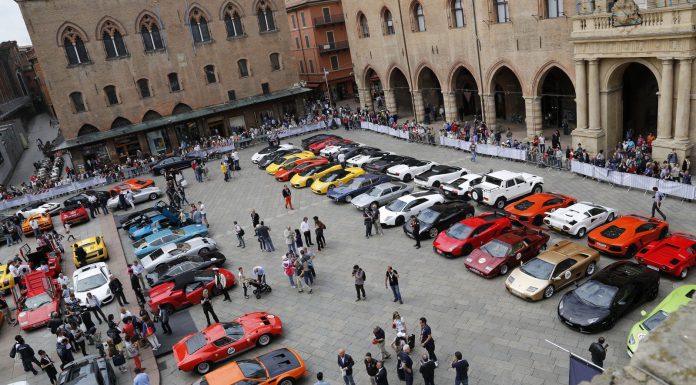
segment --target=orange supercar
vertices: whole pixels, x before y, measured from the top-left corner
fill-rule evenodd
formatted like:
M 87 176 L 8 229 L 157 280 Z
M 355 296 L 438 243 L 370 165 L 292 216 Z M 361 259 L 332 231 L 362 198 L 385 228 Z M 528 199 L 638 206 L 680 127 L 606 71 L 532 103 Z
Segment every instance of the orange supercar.
M 505 207 L 505 211 L 510 214 L 510 219 L 525 224 L 531 224 L 537 226 L 543 225 L 543 220 L 546 212 L 550 212 L 559 208 L 563 208 L 576 203 L 576 199 L 566 195 L 557 193 L 537 193 L 510 204 Z
M 147 187 L 156 185 L 154 181 L 149 179 L 144 180 L 136 179 L 129 179 L 115 186 L 109 190 L 110 194 L 112 195 L 120 193 L 122 191 L 131 189 L 134 190 L 138 190 Z
M 42 231 L 52 230 L 54 228 L 51 217 L 49 213 L 45 213 L 41 214 L 36 214 L 32 215 L 25 219 L 22 225 L 22 232 L 26 235 L 30 235 L 34 233 L 31 226 L 31 221 L 34 219 L 38 219 L 39 228 Z
M 292 385 L 298 382 L 307 375 L 306 365 L 297 352 L 289 348 L 281 348 L 251 359 L 245 359 L 232 362 L 209 373 L 204 375 L 192 385 L 221 385 L 242 384 L 265 385 Z
M 588 245 L 593 248 L 607 254 L 617 256 L 632 257 L 646 245 L 653 241 L 667 237 L 669 230 L 669 226 L 667 222 L 654 218 L 632 214 L 620 217 L 606 224 L 595 229 L 588 234 Z

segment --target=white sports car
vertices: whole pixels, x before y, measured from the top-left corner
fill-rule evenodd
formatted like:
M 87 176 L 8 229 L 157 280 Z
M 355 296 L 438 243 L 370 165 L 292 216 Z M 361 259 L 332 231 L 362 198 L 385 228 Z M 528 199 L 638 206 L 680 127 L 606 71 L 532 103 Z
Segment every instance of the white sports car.
M 428 191 L 424 191 L 404 196 L 397 199 L 379 209 L 380 217 L 380 223 L 384 225 L 393 226 L 402 226 L 412 215 L 416 216 L 422 211 L 432 206 L 437 203 L 444 203 L 444 197 L 438 193 Z
M 48 213 L 51 215 L 55 215 L 59 213 L 60 209 L 60 203 L 50 202 L 35 202 L 28 205 L 17 211 L 17 215 L 23 218 L 26 218 L 36 214 L 41 214 Z
M 463 176 L 451 182 L 441 185 L 441 189 L 444 195 L 449 199 L 468 199 L 468 193 L 473 187 L 481 182 L 483 178 L 483 176 L 479 174 L 474 174 L 470 173 Z
M 583 237 L 591 230 L 612 220 L 617 217 L 617 210 L 589 202 L 579 202 L 565 208 L 559 208 L 552 212 L 547 212 L 543 222 L 549 227 L 557 231 L 575 236 L 579 238 Z
M 251 158 L 252 163 L 257 164 L 265 157 L 273 153 L 278 150 L 285 149 L 293 149 L 298 148 L 291 144 L 281 144 L 278 146 L 269 146 L 262 149 L 258 152 L 254 154 Z
M 74 285 L 73 290 L 76 298 L 80 300 L 83 305 L 87 303 L 87 293 L 90 293 L 97 298 L 104 304 L 111 302 L 114 298 L 109 286 L 111 273 L 105 262 L 99 262 L 87 265 L 76 270 L 73 274 L 72 281 Z
M 429 170 L 433 167 L 437 165 L 437 163 L 430 161 L 425 161 L 414 159 L 407 159 L 402 163 L 391 167 L 387 169 L 386 174 L 389 176 L 405 182 L 408 182 L 412 180 L 414 176 Z
M 158 199 L 162 193 L 161 189 L 158 187 L 153 186 L 140 189 L 130 189 L 133 193 L 134 197 L 134 204 L 141 203 L 147 201 L 153 201 Z M 107 202 L 107 207 L 113 210 L 118 207 L 119 201 L 118 196 L 110 198 Z
M 464 175 L 468 174 L 469 170 L 456 166 L 440 165 L 436 165 L 429 170 L 416 175 L 414 179 L 416 185 L 422 188 L 438 188 L 441 184 L 450 182 Z
M 141 259 L 141 263 L 147 272 L 151 272 L 159 265 L 170 261 L 179 257 L 192 255 L 203 254 L 217 249 L 217 244 L 213 239 L 206 237 L 196 237 L 184 242 L 178 243 L 173 243 L 165 245 L 146 256 Z
M 355 156 L 350 158 L 346 162 L 349 167 L 361 167 L 365 164 L 381 158 L 392 153 L 384 151 L 375 152 L 370 154 L 364 154 Z
M 343 143 L 339 145 L 334 145 L 328 146 L 320 150 L 320 155 L 329 158 L 337 154 L 343 149 L 348 148 L 352 148 L 361 146 L 363 144 L 352 142 L 354 143 L 346 143 L 348 144 Z

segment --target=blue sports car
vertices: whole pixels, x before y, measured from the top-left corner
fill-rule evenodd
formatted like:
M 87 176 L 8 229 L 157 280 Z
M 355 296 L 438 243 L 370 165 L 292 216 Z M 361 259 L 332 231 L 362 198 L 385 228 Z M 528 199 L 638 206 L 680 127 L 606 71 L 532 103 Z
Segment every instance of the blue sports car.
M 133 244 L 135 256 L 139 258 L 142 258 L 163 246 L 170 243 L 183 242 L 192 238 L 200 236 L 207 236 L 208 232 L 208 227 L 201 224 L 195 224 L 176 229 L 166 229 L 150 235 L 138 241 Z
M 349 184 L 329 190 L 327 196 L 337 202 L 351 202 L 352 198 L 363 193 L 372 187 L 390 181 L 389 177 L 385 175 L 369 174 L 365 174 L 353 179 Z
M 172 223 L 169 218 L 161 214 L 151 217 L 149 221 L 145 221 L 135 226 L 133 226 L 128 230 L 129 236 L 132 240 L 136 241 L 154 233 L 156 233 L 173 225 L 176 226 L 178 225 L 178 220 L 177 223 Z

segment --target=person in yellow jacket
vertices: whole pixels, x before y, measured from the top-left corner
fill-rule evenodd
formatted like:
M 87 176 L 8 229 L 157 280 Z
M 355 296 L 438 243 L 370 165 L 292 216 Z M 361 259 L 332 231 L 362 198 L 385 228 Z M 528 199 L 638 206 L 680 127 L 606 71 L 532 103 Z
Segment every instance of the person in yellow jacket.
M 227 182 L 229 181 L 228 169 L 224 162 L 221 162 L 220 167 L 222 173 L 224 177 L 224 181 Z

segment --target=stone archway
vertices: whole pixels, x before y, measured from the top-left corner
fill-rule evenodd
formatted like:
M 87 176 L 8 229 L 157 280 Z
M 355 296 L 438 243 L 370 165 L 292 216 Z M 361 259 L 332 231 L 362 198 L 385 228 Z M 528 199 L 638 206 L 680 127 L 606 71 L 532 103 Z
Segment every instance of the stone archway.
M 496 70 L 495 74 L 492 76 L 490 88 L 494 101 L 494 116 L 496 121 L 505 121 L 509 123 L 515 123 L 524 125 L 525 117 L 525 103 L 521 83 L 513 71 L 505 65 Z
M 402 71 L 398 68 L 393 68 L 389 75 L 388 83 L 389 89 L 394 95 L 395 110 L 391 113 L 396 113 L 400 117 L 408 117 L 413 116 L 414 107 L 408 80 Z
M 461 121 L 472 120 L 474 115 L 481 115 L 481 100 L 477 83 L 472 73 L 465 66 L 460 66 L 455 71 L 451 80 L 451 88 L 454 95 L 457 119 Z
M 563 70 L 556 66 L 553 66 L 546 70 L 539 80 L 537 88 L 537 96 L 541 97 L 541 106 L 542 128 L 560 128 L 564 120 L 568 123 L 570 130 L 576 126 L 576 113 L 575 90 L 574 86 L 571 80 Z
M 368 68 L 365 72 L 364 84 L 366 85 L 367 90 L 369 93 L 369 101 L 367 107 L 368 109 L 377 110 L 383 109 L 385 105 L 384 98 L 384 94 L 381 80 L 379 76 L 374 69 Z
M 428 67 L 423 67 L 418 74 L 417 84 L 422 102 L 423 112 L 423 117 L 419 116 L 423 122 L 428 123 L 435 120 L 445 119 L 439 112 L 440 108 L 444 108 L 444 100 L 441 87 L 440 82 L 436 74 Z
M 96 127 L 90 124 L 84 124 L 78 131 L 77 137 L 88 135 L 94 133 L 98 133 L 99 129 Z

